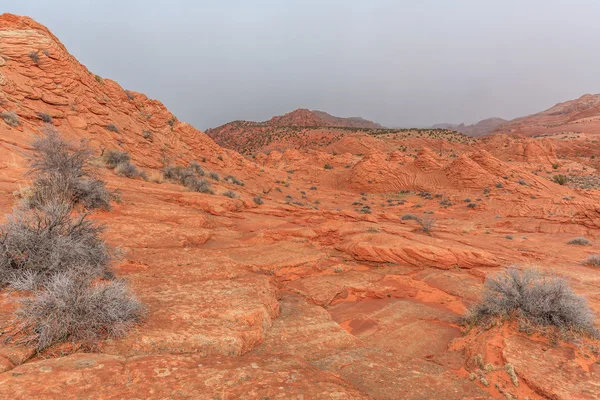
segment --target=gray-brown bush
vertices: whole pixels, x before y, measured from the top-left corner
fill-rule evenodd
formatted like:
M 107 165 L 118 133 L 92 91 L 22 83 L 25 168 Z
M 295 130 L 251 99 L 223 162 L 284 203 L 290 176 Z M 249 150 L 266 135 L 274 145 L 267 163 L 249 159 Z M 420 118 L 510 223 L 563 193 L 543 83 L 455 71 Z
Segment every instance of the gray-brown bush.
M 129 153 L 122 151 L 114 149 L 108 149 L 103 153 L 102 158 L 103 161 L 108 168 L 116 168 L 119 164 L 126 163 L 130 162 L 131 158 Z
M 112 196 L 102 181 L 95 176 L 90 167 L 91 152 L 87 146 L 83 143 L 76 145 L 61 138 L 52 127 L 46 127 L 42 136 L 36 139 L 32 144 L 33 151 L 29 158 L 29 174 L 36 177 L 33 183 L 31 196 L 26 200 L 29 207 L 38 208 L 46 204 L 60 202 L 67 204 L 80 204 L 87 209 L 110 209 L 110 201 Z
M 509 318 L 513 316 L 517 317 L 522 324 L 528 323 L 536 326 L 545 327 L 552 326 L 558 328 L 597 336 L 598 333 L 594 326 L 594 315 L 585 298 L 576 294 L 570 287 L 567 281 L 560 277 L 543 275 L 535 270 L 529 269 L 522 271 L 515 268 L 510 268 L 486 280 L 482 301 L 471 309 L 466 318 L 466 322 L 478 324 L 489 324 L 491 319 L 495 317 Z
M 573 245 L 590 245 L 592 244 L 591 241 L 584 237 L 575 237 L 567 242 L 568 244 Z
M 105 244 L 100 235 L 104 228 L 86 218 L 86 213 L 73 218 L 70 213 L 70 204 L 52 203 L 33 210 L 17 210 L 7 217 L 7 222 L 0 227 L 0 286 L 10 285 L 19 290 L 32 290 L 45 282 L 54 274 L 67 272 L 76 274 L 82 279 L 92 279 L 96 277 L 112 277 L 111 265 L 113 254 L 110 248 Z
M 125 162 L 117 165 L 114 170 L 117 175 L 122 176 L 129 178 L 136 178 L 144 174 L 143 173 L 142 171 L 138 170 L 136 166 L 129 162 Z
M 27 335 L 20 341 L 29 344 L 35 344 L 39 352 L 59 341 L 83 342 L 85 344 L 92 344 L 102 337 L 123 337 L 133 325 L 141 321 L 146 312 L 143 306 L 122 280 L 103 281 L 93 284 L 88 281 L 79 279 L 68 273 L 60 273 L 52 276 L 44 285 L 43 289 L 34 296 L 21 300 L 21 307 L 16 311 L 17 325 Z

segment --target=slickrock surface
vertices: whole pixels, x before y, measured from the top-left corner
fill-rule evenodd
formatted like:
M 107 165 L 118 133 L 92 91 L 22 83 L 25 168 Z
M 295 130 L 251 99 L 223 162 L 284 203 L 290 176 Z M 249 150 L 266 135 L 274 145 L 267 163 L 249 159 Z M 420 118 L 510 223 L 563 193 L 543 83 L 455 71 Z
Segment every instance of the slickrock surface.
M 29 18 L 5 14 L 0 17 L 0 112 L 14 112 L 19 121 L 16 127 L 0 119 L 0 221 L 19 200 L 13 194 L 28 185 L 25 157 L 44 126 L 40 113 L 51 115 L 54 128 L 72 140 L 87 140 L 98 157 L 105 149 L 118 148 L 130 153 L 135 164 L 157 178 L 164 159 L 179 166 L 197 160 L 205 170 L 244 180 L 244 187 L 222 180 L 213 182 L 214 195 L 194 193 L 175 183 L 119 177 L 99 163 L 99 175 L 122 196 L 111 211 L 93 213 L 92 217 L 106 225 L 105 240 L 125 251 L 117 269 L 148 308 L 148 319 L 123 338 L 104 340 L 91 353 L 69 343 L 36 355 L 33 348 L 8 344 L 2 340 L 20 293 L 0 292 L 0 399 L 113 399 L 117 398 L 270 399 L 372 399 L 599 398 L 599 343 L 588 340 L 573 344 L 527 336 L 509 323 L 486 331 L 461 327 L 460 319 L 480 296 L 485 277 L 513 264 L 532 266 L 567 278 L 578 293 L 586 295 L 595 313 L 600 313 L 600 269 L 580 264 L 590 254 L 600 253 L 600 195 L 593 185 L 597 162 L 589 157 L 596 148 L 590 135 L 567 141 L 559 137 L 525 138 L 505 133 L 478 141 L 450 131 L 387 131 L 375 126 L 376 134 L 351 128 L 332 128 L 331 118 L 315 112 L 310 115 L 331 122 L 315 129 L 303 115 L 290 137 L 277 140 L 289 146 L 271 148 L 257 138 L 255 125 L 243 139 L 257 156 L 247 157 L 218 145 L 209 136 L 178 120 L 159 102 L 86 70 L 47 29 Z M 429 235 L 415 219 L 402 219 L 406 213 L 433 220 Z M 592 246 L 574 246 L 566 243 L 576 235 L 592 239 Z M 271 120 L 280 133 L 295 114 Z M 569 174 L 570 182 L 562 187 L 551 180 L 555 174 Z M 519 386 L 515 386 L 505 364 L 513 366 Z M 223 197 L 226 190 L 235 190 L 240 198 Z M 40 55 L 37 65 L 29 55 L 33 51 Z M 242 122 L 231 133 L 246 129 Z M 264 205 L 253 202 L 260 195 Z

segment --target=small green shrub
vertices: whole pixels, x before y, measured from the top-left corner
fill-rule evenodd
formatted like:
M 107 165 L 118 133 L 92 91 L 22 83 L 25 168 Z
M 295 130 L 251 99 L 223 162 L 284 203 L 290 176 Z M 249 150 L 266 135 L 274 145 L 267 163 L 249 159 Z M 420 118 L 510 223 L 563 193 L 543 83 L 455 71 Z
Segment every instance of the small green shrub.
M 568 181 L 568 179 L 565 175 L 561 174 L 557 175 L 554 175 L 552 179 L 554 183 L 556 183 L 560 185 L 566 185 Z
M 223 195 L 230 198 L 234 198 L 234 199 L 239 197 L 239 195 L 235 192 L 231 190 L 229 190 L 225 192 L 224 191 Z
M 324 169 L 330 170 L 333 169 L 333 166 L 329 164 L 325 164 L 324 167 Z

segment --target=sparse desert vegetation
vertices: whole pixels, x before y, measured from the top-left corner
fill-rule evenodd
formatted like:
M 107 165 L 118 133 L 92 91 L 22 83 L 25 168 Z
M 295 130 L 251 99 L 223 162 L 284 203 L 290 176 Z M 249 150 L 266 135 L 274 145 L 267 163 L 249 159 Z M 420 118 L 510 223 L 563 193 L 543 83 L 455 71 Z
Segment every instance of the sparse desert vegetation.
M 19 300 L 19 307 L 15 313 L 16 322 L 9 340 L 23 344 L 33 344 L 39 352 L 61 341 L 81 342 L 92 346 L 99 338 L 123 336 L 135 324 L 141 321 L 144 313 L 144 307 L 129 290 L 125 282 L 115 279 L 112 267 L 115 252 L 102 240 L 103 227 L 89 219 L 86 213 L 78 213 L 73 209 L 84 200 L 98 195 L 76 196 L 75 188 L 80 188 L 83 182 L 90 182 L 90 174 L 86 169 L 90 154 L 86 147 L 76 147 L 63 140 L 54 130 L 49 130 L 32 144 L 33 154 L 30 159 L 30 172 L 36 176 L 33 200 L 28 203 L 31 207 L 15 209 L 0 228 L 0 287 L 32 294 Z
M 482 301 L 470 310 L 467 321 L 476 324 L 490 324 L 490 318 L 516 318 L 522 326 L 531 325 L 538 327 L 555 327 L 563 331 L 569 330 L 594 336 L 599 335 L 594 325 L 594 315 L 586 299 L 576 294 L 565 280 L 556 276 L 546 276 L 533 269 L 519 270 L 515 268 L 510 268 L 505 271 L 486 280 L 485 289 Z

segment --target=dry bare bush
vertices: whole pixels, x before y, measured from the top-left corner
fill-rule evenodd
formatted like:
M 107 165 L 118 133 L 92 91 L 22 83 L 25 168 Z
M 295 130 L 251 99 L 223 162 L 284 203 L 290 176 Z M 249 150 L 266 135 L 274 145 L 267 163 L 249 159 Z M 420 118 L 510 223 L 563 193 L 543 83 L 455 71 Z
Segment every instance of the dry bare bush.
M 99 339 L 105 337 L 111 338 L 124 336 L 133 325 L 141 321 L 145 313 L 144 307 L 122 280 L 102 281 L 94 284 L 68 273 L 54 274 L 45 284 L 43 288 L 33 296 L 21 300 L 21 306 L 16 312 L 17 331 L 25 334 L 20 341 L 27 344 L 35 344 L 38 352 L 60 341 L 82 342 L 86 344 L 93 344 Z
M 106 188 L 103 182 L 95 176 L 90 167 L 91 152 L 87 146 L 83 143 L 76 145 L 61 138 L 52 127 L 46 127 L 42 136 L 35 140 L 32 144 L 33 151 L 29 158 L 29 174 L 36 176 L 32 186 L 31 194 L 26 200 L 26 205 L 33 208 L 38 208 L 50 203 L 61 202 L 65 204 L 80 204 L 87 209 L 110 209 L 111 194 Z
M 567 242 L 569 243 L 567 244 L 576 245 L 590 245 L 592 244 L 591 241 L 584 237 L 576 237 Z
M 589 255 L 583 262 L 584 265 L 592 266 L 596 267 L 600 267 L 600 255 L 598 254 L 591 254 L 593 255 Z
M 114 149 L 106 150 L 102 156 L 103 161 L 108 168 L 114 168 L 123 163 L 129 163 L 131 159 L 129 153 L 122 151 Z
M 54 203 L 45 205 L 38 209 L 26 211 L 17 209 L 0 228 L 0 286 L 10 285 L 17 290 L 32 290 L 49 279 L 53 274 L 67 272 L 75 273 L 83 279 L 112 276 L 111 265 L 113 254 L 101 237 L 102 227 L 87 219 L 85 214 L 75 217 L 70 216 L 70 205 Z
M 489 325 L 491 320 L 497 317 L 504 318 L 517 317 L 521 326 L 548 327 L 555 327 L 564 332 L 570 331 L 597 336 L 598 333 L 594 326 L 594 315 L 585 298 L 576 294 L 570 287 L 567 281 L 560 277 L 543 275 L 532 268 L 522 271 L 512 267 L 486 280 L 483 298 L 481 302 L 472 308 L 466 318 L 468 323 Z

